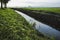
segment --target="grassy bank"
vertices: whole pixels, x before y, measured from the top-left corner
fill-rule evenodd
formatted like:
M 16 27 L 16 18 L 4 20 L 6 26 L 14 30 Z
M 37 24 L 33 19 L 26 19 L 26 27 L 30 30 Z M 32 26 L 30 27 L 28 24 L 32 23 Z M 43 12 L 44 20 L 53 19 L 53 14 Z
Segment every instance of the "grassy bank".
M 54 7 L 56 8 L 53 7 L 51 8 L 25 8 L 23 9 L 34 10 L 41 10 L 49 12 L 48 11 L 50 12 L 59 13 L 60 13 L 60 8 L 58 7 Z
M 10 9 L 3 9 L 5 10 L 0 9 L 0 40 L 54 40 L 52 39 L 47 38 L 49 37 L 45 37 L 45 36 L 34 29 L 33 30 L 32 25 L 29 24 L 21 15 L 17 14 L 14 10 Z
M 48 7 L 47 9 L 49 9 L 48 11 L 43 10 L 39 10 L 38 8 L 33 9 L 35 8 L 19 8 L 21 9 L 17 8 L 19 9 L 16 8 L 16 10 L 20 11 L 34 18 L 39 21 L 49 25 L 58 30 L 60 30 L 60 13 L 52 12 L 49 11 L 50 10 Z M 52 9 L 54 9 L 53 7 L 51 10 L 52 11 Z M 40 7 L 40 9 L 41 9 L 41 8 Z M 58 9 L 57 8 L 57 10 L 58 10 Z

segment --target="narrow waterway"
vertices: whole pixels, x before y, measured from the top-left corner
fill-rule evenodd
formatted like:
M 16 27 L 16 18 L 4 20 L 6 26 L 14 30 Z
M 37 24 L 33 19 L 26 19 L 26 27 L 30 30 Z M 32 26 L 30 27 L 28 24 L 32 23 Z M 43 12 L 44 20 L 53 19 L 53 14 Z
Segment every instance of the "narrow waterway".
M 57 30 L 48 25 L 42 23 L 29 16 L 23 13 L 16 10 L 15 11 L 22 16 L 31 24 L 35 23 L 35 29 L 42 33 L 42 34 L 46 35 L 50 37 L 55 37 L 57 39 L 55 40 L 60 40 L 60 31 Z

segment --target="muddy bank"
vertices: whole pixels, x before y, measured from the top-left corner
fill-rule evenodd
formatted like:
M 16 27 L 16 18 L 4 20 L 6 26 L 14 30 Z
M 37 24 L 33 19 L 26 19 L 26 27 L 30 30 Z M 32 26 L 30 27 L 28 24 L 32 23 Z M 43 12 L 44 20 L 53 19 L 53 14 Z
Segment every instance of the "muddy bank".
M 14 9 L 20 11 L 32 17 L 41 22 L 49 25 L 58 30 L 60 30 L 60 14 L 58 14 L 53 12 L 49 12 L 41 10 L 33 10 L 21 9 Z

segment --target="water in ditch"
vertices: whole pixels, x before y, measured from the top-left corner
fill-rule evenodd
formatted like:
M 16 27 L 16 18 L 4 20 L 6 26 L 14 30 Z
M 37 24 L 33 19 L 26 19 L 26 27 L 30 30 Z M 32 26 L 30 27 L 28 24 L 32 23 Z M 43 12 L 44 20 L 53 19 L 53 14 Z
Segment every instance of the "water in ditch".
M 43 34 L 50 37 L 55 37 L 57 39 L 55 40 L 60 40 L 60 31 L 57 30 L 48 25 L 42 23 L 29 16 L 23 13 L 16 10 L 15 11 L 22 16 L 31 24 L 35 23 L 35 29 L 42 33 Z

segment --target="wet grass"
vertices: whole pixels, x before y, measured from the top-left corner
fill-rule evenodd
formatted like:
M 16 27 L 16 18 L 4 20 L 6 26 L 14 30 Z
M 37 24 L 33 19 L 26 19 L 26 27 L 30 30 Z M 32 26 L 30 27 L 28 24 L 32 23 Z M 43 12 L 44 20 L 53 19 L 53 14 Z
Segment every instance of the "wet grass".
M 21 15 L 17 14 L 14 10 L 10 9 L 3 9 L 5 10 L 1 9 L 0 10 L 0 40 L 55 40 L 53 38 L 49 38 L 45 36 L 36 30 L 32 28 L 34 27 L 26 21 Z

